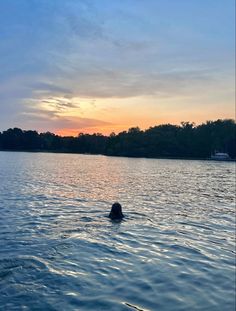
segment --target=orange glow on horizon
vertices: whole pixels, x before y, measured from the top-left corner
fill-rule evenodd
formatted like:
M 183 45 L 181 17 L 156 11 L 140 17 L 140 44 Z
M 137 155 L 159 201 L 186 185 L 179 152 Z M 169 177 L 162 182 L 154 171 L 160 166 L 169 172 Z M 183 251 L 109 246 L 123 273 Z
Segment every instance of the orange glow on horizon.
M 108 136 L 113 132 L 117 134 L 118 134 L 119 132 L 126 131 L 133 126 L 125 125 L 127 126 L 121 125 L 114 125 L 116 126 L 97 127 L 90 127 L 75 129 L 66 128 L 57 130 L 54 133 L 60 136 L 71 136 L 75 137 L 79 135 L 81 133 L 86 134 L 90 134 L 99 133 Z
M 151 122 L 148 120 L 142 122 L 142 124 L 135 123 L 123 124 L 117 124 L 101 126 L 94 127 L 72 128 L 64 128 L 53 131 L 56 134 L 60 136 L 70 136 L 77 137 L 80 133 L 87 134 L 95 134 L 99 133 L 108 136 L 112 133 L 118 134 L 123 131 L 127 131 L 133 127 L 139 127 L 142 131 L 152 127 L 164 124 L 180 125 L 182 121 L 185 122 L 195 123 L 197 125 L 204 123 L 209 120 L 214 121 L 218 119 L 235 119 L 228 115 L 224 115 L 220 117 L 204 118 L 199 114 L 197 120 L 190 117 L 177 120 L 173 120 L 172 118 L 158 118 L 158 120 Z

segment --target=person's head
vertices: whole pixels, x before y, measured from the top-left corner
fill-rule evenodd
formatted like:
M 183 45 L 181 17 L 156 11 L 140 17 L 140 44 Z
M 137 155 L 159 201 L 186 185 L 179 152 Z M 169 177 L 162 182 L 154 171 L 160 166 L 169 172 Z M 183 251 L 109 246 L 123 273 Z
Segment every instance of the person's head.
M 122 212 L 122 207 L 120 203 L 116 202 L 112 205 L 111 211 L 109 215 L 110 218 L 113 219 L 120 219 L 124 217 L 123 213 Z

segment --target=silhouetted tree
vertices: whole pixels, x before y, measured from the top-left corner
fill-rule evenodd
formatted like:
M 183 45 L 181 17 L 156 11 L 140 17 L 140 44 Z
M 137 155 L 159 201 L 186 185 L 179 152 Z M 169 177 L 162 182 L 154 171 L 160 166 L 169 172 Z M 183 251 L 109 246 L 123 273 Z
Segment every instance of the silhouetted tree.
M 11 150 L 44 151 L 84 153 L 109 155 L 118 156 L 145 157 L 205 158 L 209 157 L 215 151 L 227 152 L 232 158 L 236 158 L 236 125 L 234 120 L 228 119 L 224 120 L 209 121 L 197 126 L 193 123 L 187 122 L 183 122 L 179 125 L 164 124 L 152 127 L 144 131 L 137 127 L 133 127 L 126 131 L 120 132 L 119 134 L 111 133 L 108 137 L 98 133 L 92 135 L 81 133 L 76 137 L 62 137 L 49 132 L 39 134 L 35 131 L 25 131 L 18 128 L 9 129 L 0 133 L 0 150 Z

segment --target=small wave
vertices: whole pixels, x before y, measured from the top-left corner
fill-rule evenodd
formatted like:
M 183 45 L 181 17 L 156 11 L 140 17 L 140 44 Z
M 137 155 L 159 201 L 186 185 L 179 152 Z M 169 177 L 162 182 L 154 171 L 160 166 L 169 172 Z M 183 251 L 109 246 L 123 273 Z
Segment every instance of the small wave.
M 1 275 L 6 276 L 15 271 L 19 269 L 32 269 L 40 271 L 44 270 L 48 270 L 48 267 L 46 262 L 45 261 L 34 256 L 21 256 L 23 257 L 19 257 L 10 259 L 1 259 L 0 262 L 0 267 Z
M 125 302 L 124 304 L 133 309 L 140 311 L 149 311 L 146 309 L 144 309 L 130 303 Z

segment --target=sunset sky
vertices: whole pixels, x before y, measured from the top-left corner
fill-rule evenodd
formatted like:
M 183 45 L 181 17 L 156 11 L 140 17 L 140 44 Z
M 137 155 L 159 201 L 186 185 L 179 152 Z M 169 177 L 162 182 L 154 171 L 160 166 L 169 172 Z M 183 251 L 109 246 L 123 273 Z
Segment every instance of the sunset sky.
M 234 0 L 72 0 L 0 0 L 0 131 L 13 127 L 19 127 L 23 129 L 34 129 L 40 132 L 49 131 L 63 135 L 76 135 L 80 132 L 99 132 L 107 134 L 138 126 L 144 129 L 154 125 L 165 123 L 178 124 L 182 121 L 191 121 L 199 123 L 220 118 L 235 118 L 234 93 L 235 65 L 234 61 L 235 45 L 235 15 Z

